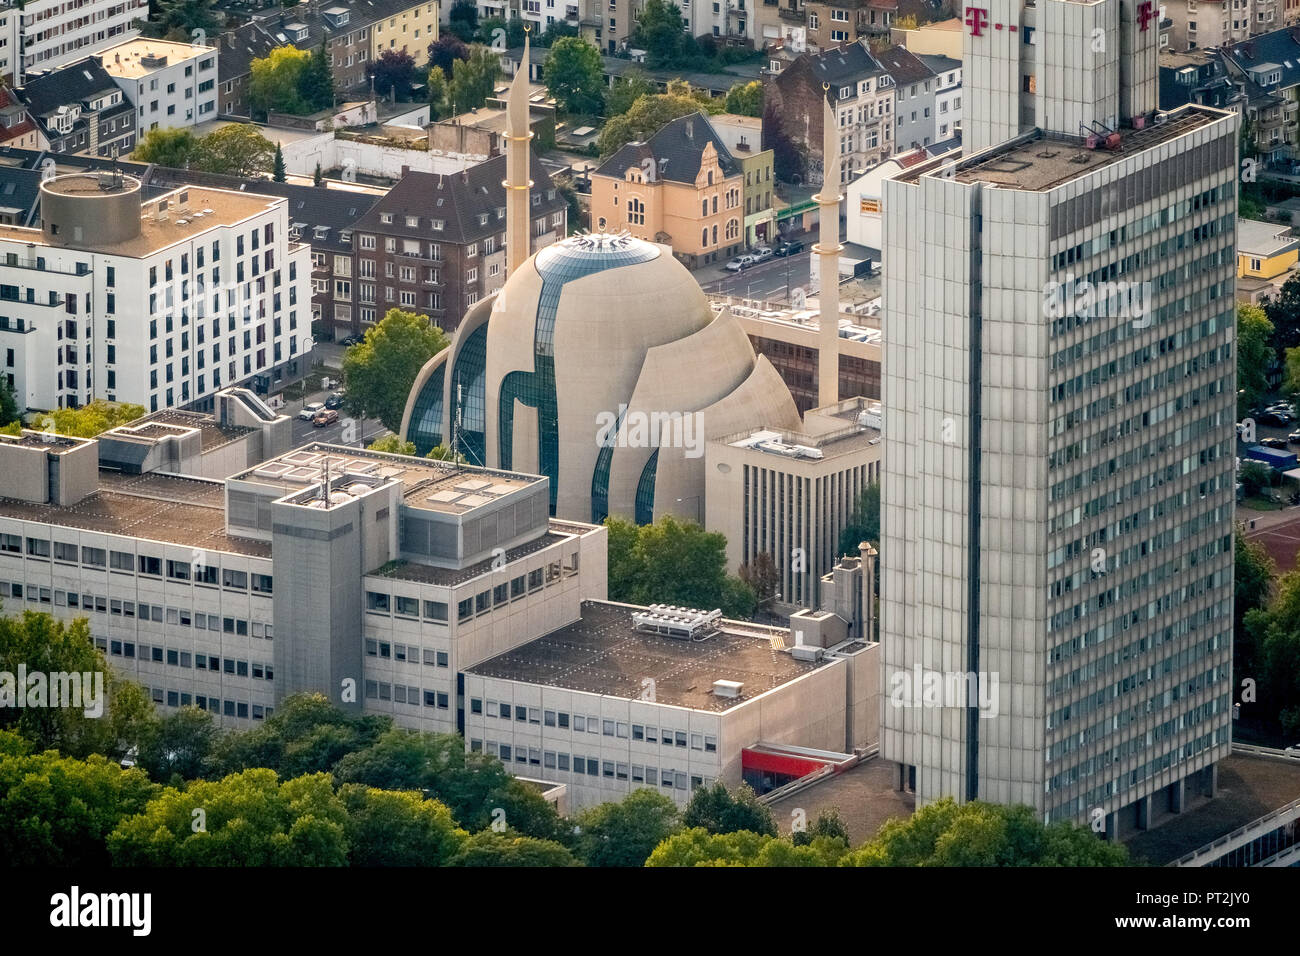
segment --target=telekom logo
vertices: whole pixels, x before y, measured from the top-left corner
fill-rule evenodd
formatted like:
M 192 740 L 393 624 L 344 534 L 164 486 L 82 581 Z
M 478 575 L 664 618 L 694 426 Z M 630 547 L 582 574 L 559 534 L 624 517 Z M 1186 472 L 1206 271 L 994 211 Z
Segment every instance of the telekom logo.
M 982 35 L 984 29 L 988 26 L 989 20 L 988 12 L 987 8 L 965 7 L 966 16 L 965 23 L 971 29 L 971 35 L 977 37 Z
M 1137 6 L 1137 14 L 1140 31 L 1147 31 L 1149 24 L 1156 16 L 1151 0 L 1144 0 Z

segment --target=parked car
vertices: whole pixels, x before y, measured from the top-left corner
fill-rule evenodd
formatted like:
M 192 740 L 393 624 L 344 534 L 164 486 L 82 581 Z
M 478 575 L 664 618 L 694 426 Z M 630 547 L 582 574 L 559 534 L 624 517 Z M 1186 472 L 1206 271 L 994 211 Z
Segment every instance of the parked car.
M 343 406 L 344 398 L 342 392 L 334 392 L 328 396 L 324 403 L 325 409 L 339 409 Z
M 1289 433 L 1287 440 L 1289 444 L 1300 444 L 1300 430 Z
M 339 415 L 337 411 L 329 408 L 323 408 L 316 413 L 312 419 L 312 423 L 314 427 L 323 427 L 334 423 L 339 420 Z
M 777 257 L 785 257 L 796 254 L 803 251 L 805 247 L 804 241 L 798 240 L 789 240 L 779 245 L 773 254 Z
M 1300 742 L 1298 744 L 1286 747 L 1284 753 L 1289 756 L 1300 758 Z
M 1290 425 L 1294 420 L 1290 414 L 1278 411 L 1265 410 L 1257 419 L 1262 424 L 1284 427 Z
M 732 259 L 726 264 L 725 269 L 732 272 L 740 272 L 755 264 L 756 261 L 752 255 L 741 255 Z
M 769 259 L 774 255 L 773 251 L 770 247 L 760 246 L 753 250 L 752 255 L 756 263 L 760 263 Z
M 1264 437 L 1259 440 L 1259 444 L 1269 448 L 1284 449 L 1288 448 L 1288 440 L 1275 437 Z
M 324 404 L 320 402 L 311 402 L 304 405 L 298 416 L 302 420 L 312 421 L 316 414 L 325 408 Z
M 363 340 L 363 336 L 354 334 L 339 340 L 338 344 L 348 347 L 358 344 Z

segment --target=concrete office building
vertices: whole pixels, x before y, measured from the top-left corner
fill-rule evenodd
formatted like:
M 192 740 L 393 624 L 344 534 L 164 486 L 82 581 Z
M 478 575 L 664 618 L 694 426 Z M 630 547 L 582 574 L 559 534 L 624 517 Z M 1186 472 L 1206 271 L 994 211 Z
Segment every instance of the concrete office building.
M 733 573 L 762 554 L 769 555 L 778 574 L 779 601 L 800 606 L 817 606 L 819 581 L 841 556 L 839 538 L 867 484 L 880 481 L 881 411 L 879 403 L 860 398 L 809 411 L 799 432 L 751 429 L 707 442 L 705 458 L 705 526 L 726 536 L 728 568 Z
M 290 240 L 288 203 L 282 198 L 202 187 L 183 187 L 144 203 L 139 180 L 112 171 L 63 175 L 40 183 L 42 228 L 0 226 L 0 374 L 10 376 L 21 409 L 77 407 L 96 398 L 141 404 L 151 411 L 182 405 L 209 410 L 221 388 L 241 384 L 263 393 L 278 382 L 305 374 L 304 354 L 310 349 L 311 247 Z
M 876 741 L 879 646 L 847 637 L 848 621 L 833 613 L 819 616 L 826 624 L 819 632 L 810 623 L 803 644 L 797 646 L 790 630 L 721 619 L 719 612 L 585 601 L 578 620 L 543 637 L 465 669 L 465 734 L 470 751 L 494 754 L 517 772 L 566 784 L 570 810 L 622 798 L 637 787 L 652 787 L 684 806 L 694 790 L 718 780 L 736 786 L 774 745 L 793 745 L 842 755 Z
M 8 50 L 0 50 L 0 59 L 9 59 L 8 67 L 0 67 L 0 77 L 10 71 L 11 85 L 21 86 L 32 71 L 61 67 L 111 45 L 136 36 L 139 32 L 135 24 L 149 16 L 149 0 L 83 0 L 75 4 L 62 0 L 27 0 L 22 4 L 0 3 L 0 38 L 9 38 Z
M 138 38 L 108 49 L 97 57 L 105 70 L 114 78 L 136 110 L 137 141 L 142 140 L 149 130 L 192 127 L 217 117 L 218 50 L 206 46 Z
M 1103 821 L 1111 837 L 1181 810 L 1190 795 L 1214 791 L 1215 766 L 1231 747 L 1235 365 L 1233 350 L 1238 116 L 1198 106 L 1156 113 L 1157 32 L 1130 0 L 1002 2 L 993 3 L 967 48 L 967 147 L 959 159 L 936 159 L 884 182 L 885 440 L 882 533 L 883 756 L 903 765 L 921 803 L 947 796 L 1031 805 L 1046 820 Z M 1075 279 L 1098 283 L 1096 307 L 1081 297 L 1062 305 L 1057 284 L 1078 293 Z M 942 700 L 918 689 L 934 675 L 944 683 Z M 1093 28 L 1103 30 L 1104 43 L 1078 43 Z
M 228 463 L 274 445 L 233 446 L 261 429 L 231 436 L 229 424 L 172 425 L 156 416 L 133 425 L 136 443 L 159 440 L 155 453 L 131 456 L 125 435 L 88 441 L 26 432 L 20 437 L 0 436 L 0 470 L 9 477 L 0 500 L 0 590 L 7 615 L 40 609 L 65 620 L 87 617 L 93 638 L 115 668 L 145 685 L 155 703 L 167 707 L 195 704 L 219 716 L 226 727 L 263 719 L 288 693 L 320 691 L 348 710 L 389 713 L 401 726 L 447 732 L 458 729 L 457 672 L 579 618 L 581 599 L 605 596 L 605 529 L 547 519 L 546 479 L 314 443 L 216 480 L 146 469 L 199 429 L 216 459 Z M 245 412 L 261 404 L 236 398 Z

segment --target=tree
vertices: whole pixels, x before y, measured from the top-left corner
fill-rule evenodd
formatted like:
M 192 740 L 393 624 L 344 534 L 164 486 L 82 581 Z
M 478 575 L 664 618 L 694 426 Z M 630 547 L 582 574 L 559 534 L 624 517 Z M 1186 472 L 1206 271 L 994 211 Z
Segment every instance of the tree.
M 157 28 L 160 32 L 176 39 L 187 42 L 193 39 L 195 29 L 215 34 L 222 25 L 217 13 L 213 9 L 213 0 L 155 0 L 154 6 Z
M 880 540 L 880 485 L 873 481 L 865 487 L 859 496 L 849 517 L 846 527 L 842 530 L 839 540 L 839 554 L 855 555 L 859 554 L 859 544 L 865 540 L 878 548 Z
M 446 117 L 450 112 L 449 89 L 445 73 L 441 66 L 432 66 L 429 71 L 427 82 L 428 100 L 430 108 L 431 119 L 436 121 Z
M 647 0 L 642 9 L 632 39 L 632 45 L 647 51 L 647 65 L 652 69 L 670 69 L 696 65 L 700 57 L 698 48 L 693 39 L 683 29 L 684 19 L 679 6 L 666 0 Z
M 605 522 L 608 529 L 609 593 L 611 600 L 633 603 L 666 602 L 701 608 L 720 608 L 729 615 L 746 616 L 752 613 L 756 602 L 754 592 L 742 581 L 726 574 L 726 540 L 723 535 L 706 531 L 694 522 L 683 523 L 669 515 L 652 524 L 638 527 L 621 519 L 609 518 Z
M 697 788 L 682 815 L 682 823 L 685 828 L 702 828 L 710 833 L 718 834 L 742 831 L 776 836 L 778 831 L 769 808 L 759 802 L 756 793 L 745 783 L 730 791 L 720 780 L 711 786 Z
M 449 865 L 461 867 L 567 867 L 579 865 L 568 849 L 556 842 L 484 830 L 469 837 L 457 854 L 450 860 Z
M 549 92 L 565 112 L 582 114 L 595 113 L 602 105 L 603 78 L 601 58 L 598 49 L 587 40 L 577 37 L 566 37 L 556 41 L 544 63 L 543 78 Z
M 456 0 L 449 13 L 449 29 L 453 35 L 467 42 L 473 39 L 477 31 L 478 21 L 477 5 L 471 0 Z
M 304 78 L 312 62 L 313 54 L 287 45 L 273 48 L 267 57 L 252 60 L 249 84 L 249 100 L 251 108 L 258 114 L 263 115 L 271 111 L 295 114 L 305 114 L 313 111 L 309 101 L 303 98 Z
M 349 783 L 341 788 L 338 795 L 347 813 L 344 829 L 349 849 L 349 862 L 354 866 L 444 866 L 459 852 L 469 835 L 457 826 L 447 806 L 433 800 L 423 800 L 418 793 L 387 791 Z
M 316 187 L 321 187 L 324 183 L 324 178 L 322 168 L 320 162 L 318 161 L 315 166 L 313 176 L 313 185 Z
M 756 80 L 747 83 L 739 82 L 733 85 L 728 92 L 725 101 L 726 112 L 752 117 L 761 117 L 763 112 L 763 85 L 761 81 Z
M 957 805 L 949 796 L 917 810 L 906 820 L 889 820 L 873 839 L 841 860 L 843 866 L 1123 866 L 1129 864 L 1128 851 L 1123 845 L 1105 842 L 1088 828 L 1061 821 L 1045 827 L 1032 808 L 1025 806 L 1003 806 L 978 801 Z
M 747 867 L 816 867 L 835 866 L 845 852 L 847 846 L 840 840 L 820 837 L 805 845 L 794 845 L 790 841 L 747 831 L 714 834 L 702 828 L 694 828 L 680 832 L 660 844 L 647 860 L 646 867 L 742 866 Z
M 348 861 L 347 813 L 327 773 L 316 773 L 281 782 L 273 770 L 259 768 L 227 776 L 219 781 L 194 781 L 184 791 L 168 788 L 149 802 L 144 812 L 119 823 L 107 840 L 114 866 L 344 866 Z
M 690 94 L 679 91 L 652 95 L 644 95 L 637 99 L 625 114 L 610 116 L 598 140 L 601 157 L 605 159 L 629 142 L 646 140 L 671 120 L 698 112 L 716 112 L 720 105 L 703 103 Z
M 365 340 L 347 349 L 342 365 L 345 388 L 345 404 L 349 413 L 357 417 L 377 418 L 394 433 L 399 430 L 408 395 L 418 373 L 427 361 L 448 346 L 449 340 L 445 333 L 426 316 L 393 308 L 367 334 Z
M 1284 377 L 1283 388 L 1285 392 L 1294 402 L 1300 394 L 1300 348 L 1289 348 L 1285 350 L 1284 367 Z
M 149 130 L 137 144 L 130 157 L 135 162 L 153 164 L 166 167 L 183 169 L 189 165 L 194 155 L 198 142 L 189 129 L 177 128 Z
M 1242 484 L 1244 496 L 1248 498 L 1256 496 L 1263 488 L 1271 487 L 1273 476 L 1271 468 L 1261 462 L 1253 461 L 1243 461 L 1238 473 L 1238 480 Z
M 5 425 L 20 420 L 20 410 L 13 389 L 9 386 L 7 376 L 0 376 L 0 425 Z
M 440 444 L 435 446 L 424 456 L 426 459 L 448 461 L 454 460 L 459 463 L 466 463 L 467 460 L 464 455 L 457 453 L 454 454 L 448 446 L 444 444 Z
M 537 40 L 538 45 L 545 47 L 551 47 L 560 39 L 567 37 L 576 37 L 581 34 L 578 28 L 558 19 L 548 25 L 546 29 Z
M 343 712 L 320 693 L 291 695 L 283 700 L 274 714 L 260 725 L 249 730 L 227 733 L 219 738 L 210 757 L 210 774 L 219 776 L 253 768 L 270 768 L 287 779 L 305 774 L 331 771 L 344 756 L 368 747 L 392 726 L 391 718 L 383 715 L 354 715 Z
M 66 623 L 42 612 L 24 611 L 20 617 L 0 617 L 0 675 L 15 675 L 0 678 L 0 730 L 9 730 L 26 740 L 34 753 L 53 748 L 73 758 L 97 753 L 118 759 L 139 742 L 153 714 L 153 707 L 140 686 L 113 673 L 102 653 L 93 645 L 87 621 L 83 616 Z M 80 706 L 52 706 L 56 687 L 61 701 L 79 685 Z M 20 666 L 28 676 L 25 688 L 17 683 Z M 17 694 L 25 694 L 26 707 L 15 707 Z M 79 675 L 76 684 L 65 680 L 54 675 Z
M 390 728 L 365 748 L 345 755 L 334 767 L 334 775 L 340 783 L 355 783 L 386 790 L 413 790 L 437 792 L 439 781 L 450 773 L 465 770 L 466 758 L 463 738 L 459 735 L 409 731 L 401 728 Z
M 170 782 L 174 776 L 184 780 L 197 778 L 203 775 L 207 761 L 216 740 L 217 733 L 211 713 L 188 705 L 149 724 L 138 749 L 137 765 L 158 782 Z
M 109 865 L 106 838 L 122 820 L 140 814 L 159 790 L 139 769 L 126 770 L 102 756 L 93 754 L 82 760 L 61 755 L 53 750 L 31 756 L 13 752 L 12 742 L 0 749 L 0 782 L 0 858 L 10 867 L 55 867 L 100 868 Z
M 757 601 L 761 604 L 774 598 L 779 581 L 779 572 L 770 553 L 766 552 L 758 552 L 752 561 L 746 562 L 738 569 L 738 575 L 753 591 Z
M 1300 570 L 1292 570 L 1278 580 L 1275 591 L 1276 595 L 1266 608 L 1248 611 L 1245 617 L 1245 628 L 1256 659 L 1257 673 L 1242 675 L 1256 678 L 1259 685 L 1258 699 L 1267 709 L 1267 718 L 1277 721 L 1287 738 L 1300 734 L 1300 670 L 1295 663 L 1300 659 Z
M 582 811 L 575 820 L 576 830 L 573 852 L 588 867 L 642 867 L 656 847 L 675 833 L 679 826 L 679 812 L 673 800 L 651 789 L 639 788 L 619 802 L 605 802 Z
M 1269 390 L 1267 374 L 1272 355 L 1270 344 L 1274 329 L 1263 308 L 1245 303 L 1238 303 L 1237 310 L 1238 417 L 1243 417 L 1262 400 Z
M 470 49 L 466 42 L 454 32 L 443 34 L 428 47 L 430 68 L 436 67 L 442 70 L 445 76 L 453 75 L 455 64 L 467 60 L 470 54 Z
M 390 432 L 376 439 L 368 446 L 368 450 L 401 455 L 415 455 L 415 446 L 413 442 L 401 440 L 398 435 Z
M 1257 629 L 1246 626 L 1246 618 L 1252 611 L 1264 611 L 1268 606 L 1276 573 L 1276 566 L 1262 543 L 1249 541 L 1245 536 L 1245 528 L 1239 524 L 1235 534 L 1233 674 L 1239 677 L 1253 677 L 1258 683 L 1263 673 L 1263 661 L 1258 639 L 1260 635 Z
M 392 48 L 384 50 L 378 59 L 370 61 L 367 65 L 367 72 L 374 80 L 374 90 L 378 96 L 383 97 L 392 93 L 396 99 L 409 100 L 416 69 L 415 61 L 411 55 L 404 50 Z
M 523 46 L 525 38 L 524 22 L 520 17 L 507 21 L 499 17 L 490 17 L 480 22 L 474 37 L 478 42 L 497 50 L 510 49 Z
M 1272 323 L 1274 330 L 1271 343 L 1279 361 L 1284 361 L 1286 350 L 1300 346 L 1300 273 L 1293 273 L 1283 285 L 1278 294 L 1268 300 L 1264 307 L 1267 318 Z
M 820 838 L 839 840 L 847 850 L 851 843 L 848 831 L 839 814 L 839 810 L 831 808 L 820 812 L 811 828 L 792 833 L 792 843 L 796 846 L 805 846 L 810 845 Z
M 468 58 L 457 62 L 454 67 L 450 87 L 450 96 L 455 110 L 459 112 L 480 108 L 485 105 L 487 98 L 494 93 L 496 82 L 500 75 L 500 62 L 496 54 L 488 48 L 477 44 L 470 48 Z
M 273 181 L 282 183 L 286 181 L 286 168 L 283 153 L 280 145 L 277 141 L 275 148 L 272 171 L 272 177 Z
M 322 42 L 314 51 L 300 79 L 300 95 L 305 113 L 334 108 L 335 104 L 335 82 L 326 40 L 322 37 Z
M 209 172 L 242 177 L 249 177 L 270 171 L 276 147 L 251 123 L 231 123 L 201 138 L 197 145 L 194 162 L 197 167 Z
M 97 399 L 76 409 L 67 408 L 57 409 L 33 419 L 33 427 L 40 431 L 54 433 L 70 437 L 92 438 L 112 428 L 129 423 L 145 414 L 144 406 L 127 403 L 118 403 Z
M 605 116 L 612 117 L 626 113 L 642 95 L 655 95 L 656 86 L 645 71 L 634 67 L 614 79 L 606 93 L 605 104 Z

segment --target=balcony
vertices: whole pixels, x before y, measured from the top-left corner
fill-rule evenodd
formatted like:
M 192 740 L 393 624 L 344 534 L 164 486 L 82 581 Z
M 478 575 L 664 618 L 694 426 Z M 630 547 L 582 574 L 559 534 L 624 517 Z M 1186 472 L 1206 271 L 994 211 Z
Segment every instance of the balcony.
M 807 16 L 804 10 L 800 9 L 793 9 L 783 6 L 778 11 L 779 18 L 786 21 L 802 25 L 806 22 Z

